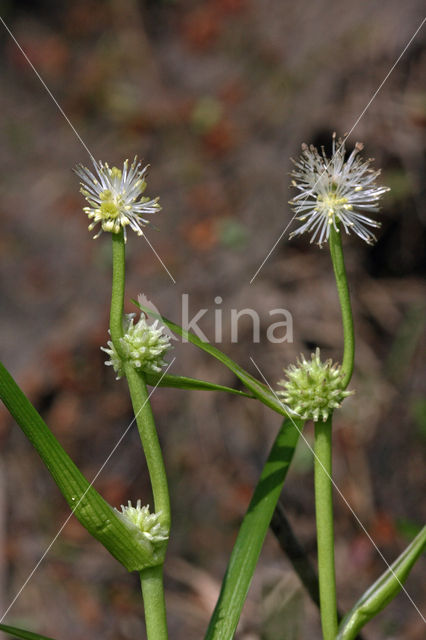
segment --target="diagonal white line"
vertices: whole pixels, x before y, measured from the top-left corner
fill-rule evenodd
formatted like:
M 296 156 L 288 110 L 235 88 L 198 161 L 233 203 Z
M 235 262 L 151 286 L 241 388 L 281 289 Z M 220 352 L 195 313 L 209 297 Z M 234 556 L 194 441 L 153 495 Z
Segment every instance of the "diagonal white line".
M 388 79 L 391 74 L 394 70 L 413 41 L 423 26 L 426 21 L 426 16 L 420 24 L 396 60 L 375 92 L 359 116 L 350 130 L 346 135 L 344 139 L 345 140 L 349 137 L 360 121 Z
M 138 415 L 149 401 L 151 397 L 160 384 L 163 378 L 172 365 L 176 358 L 174 357 L 162 374 L 159 380 L 148 396 L 138 412 L 133 418 L 115 445 L 106 459 L 93 478 L 89 485 L 60 528 L 25 581 L 12 601 L 0 618 L 0 623 L 2 623 L 4 619 L 19 597 L 58 538 L 79 505 L 84 498 L 86 494 L 93 485 L 121 443 L 136 420 Z
M 70 127 L 81 144 L 87 152 L 92 161 L 95 162 L 94 156 L 69 118 L 47 85 L 14 35 L 1 16 L 0 17 L 0 21 L 24 57 L 26 61 L 31 68 L 62 115 Z M 148 237 L 144 236 L 146 241 L 169 276 L 175 285 L 176 284 L 175 280 L 161 258 L 147 238 Z
M 252 277 L 249 284 L 252 284 L 255 279 L 260 271 L 271 255 L 285 234 L 288 229 L 291 225 L 293 221 L 296 216 L 296 214 L 294 214 L 274 244 Z
M 426 20 L 426 17 L 425 17 L 409 40 L 400 54 L 389 70 L 385 77 L 376 90 L 349 131 L 344 137 L 342 143 L 344 144 L 356 127 L 384 85 L 419 32 L 423 26 Z M 251 285 L 271 255 L 294 220 L 297 214 L 295 213 L 292 217 L 289 222 L 281 233 L 279 237 L 270 250 L 250 280 Z M 326 172 L 336 154 L 334 154 L 313 186 L 313 190 L 319 181 Z M 299 201 L 301 203 L 305 200 L 307 196 Z
M 176 280 L 174 278 L 153 246 L 147 237 L 145 233 L 144 232 L 143 236 L 145 240 L 167 273 L 174 284 L 176 284 Z
M 349 510 L 362 530 L 365 534 L 378 554 L 392 574 L 409 600 L 420 616 L 423 622 L 426 623 L 426 619 L 395 573 L 379 548 L 351 506 L 348 501 L 326 469 L 322 463 L 318 458 L 314 450 L 292 418 L 288 413 L 288 417 L 321 467 L 328 477 L 334 488 Z M 250 359 L 254 365 L 271 392 L 282 406 L 286 408 L 277 395 L 253 358 L 250 355 Z
M 16 38 L 7 25 L 2 17 L 0 15 L 0 21 L 12 39 L 39 80 L 52 100 L 55 104 L 62 115 L 88 154 L 93 161 L 94 158 L 91 152 L 70 120 L 37 70 L 22 47 L 19 43 Z

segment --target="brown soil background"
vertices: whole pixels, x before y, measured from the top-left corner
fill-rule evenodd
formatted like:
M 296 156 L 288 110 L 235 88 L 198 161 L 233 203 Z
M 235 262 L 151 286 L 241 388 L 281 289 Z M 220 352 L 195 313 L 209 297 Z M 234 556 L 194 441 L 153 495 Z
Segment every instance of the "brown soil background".
M 136 153 L 151 165 L 148 194 L 160 196 L 163 209 L 148 237 L 176 281 L 174 285 L 145 241 L 131 236 L 128 245 L 127 311 L 133 310 L 129 299 L 143 291 L 165 315 L 180 321 L 181 293 L 189 293 L 190 310 L 210 309 L 200 325 L 213 340 L 214 298 L 221 295 L 224 324 L 223 350 L 256 375 L 251 356 L 274 385 L 284 367 L 319 344 L 326 357 L 340 358 L 341 338 L 339 310 L 328 253 L 302 239 L 290 242 L 286 233 L 252 284 L 250 279 L 289 221 L 289 157 L 298 155 L 301 141 L 329 145 L 331 133 L 349 131 L 423 18 L 421 1 L 397 2 L 211 0 L 198 2 L 79 1 L 1 3 L 1 14 L 95 157 L 117 164 Z M 72 167 L 88 160 L 86 152 L 6 32 L 2 28 L 0 91 L 0 199 L 1 357 L 86 476 L 93 477 L 132 418 L 126 387 L 105 368 L 99 346 L 106 343 L 110 286 L 110 244 L 108 236 L 92 241 Z M 358 139 L 383 170 L 382 181 L 393 189 L 384 199 L 378 243 L 371 249 L 354 237 L 345 238 L 345 253 L 353 297 L 357 345 L 356 368 L 352 384 L 356 392 L 335 419 L 335 480 L 387 559 L 395 558 L 424 519 L 425 369 L 425 287 L 424 283 L 426 71 L 423 28 L 350 136 L 349 149 Z M 260 404 L 227 395 L 158 389 L 152 399 L 169 475 L 174 523 L 165 575 L 171 640 L 195 640 L 203 636 L 235 536 L 280 419 Z M 126 573 L 72 518 L 5 619 L 61 640 L 124 640 L 145 637 L 137 576 Z M 70 511 L 34 451 L 4 410 L 0 415 L 0 610 L 5 611 Z M 272 535 L 268 535 L 237 635 L 240 640 L 320 639 L 319 618 Z M 342 502 L 336 495 L 336 553 L 340 607 L 347 609 L 385 566 Z M 139 498 L 150 502 L 149 486 L 136 430 L 132 428 L 95 485 L 113 506 Z M 309 554 L 315 561 L 315 530 L 311 456 L 305 445 L 300 446 L 283 493 L 291 522 Z M 364 630 L 367 640 L 421 640 L 425 626 L 406 596 L 402 594 Z M 189 345 L 176 345 L 173 371 L 236 386 L 230 372 Z M 286 307 L 294 318 L 294 342 L 272 345 L 265 340 L 269 309 Z M 255 308 L 262 318 L 262 343 L 252 344 L 250 325 L 241 326 L 238 344 L 230 343 L 229 309 Z M 287 627 L 266 636 L 266 593 L 275 588 Z M 424 611 L 424 562 L 419 562 L 405 586 L 418 607 Z

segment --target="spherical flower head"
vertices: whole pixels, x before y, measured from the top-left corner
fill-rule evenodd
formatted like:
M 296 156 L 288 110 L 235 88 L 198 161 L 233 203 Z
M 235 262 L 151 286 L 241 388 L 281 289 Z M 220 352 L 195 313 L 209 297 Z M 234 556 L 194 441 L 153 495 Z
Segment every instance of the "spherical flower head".
M 128 501 L 128 506 L 121 505 L 121 513 L 118 512 L 120 516 L 124 517 L 126 524 L 132 524 L 138 531 L 138 535 L 142 535 L 142 537 L 150 542 L 154 545 L 162 543 L 168 540 L 169 534 L 167 529 L 161 522 L 161 512 L 150 513 L 149 505 L 142 506 L 141 500 L 137 500 L 136 507 L 133 507 L 131 501 Z
M 377 212 L 380 198 L 390 188 L 378 186 L 375 181 L 380 174 L 380 170 L 373 170 L 370 165 L 373 159 L 362 160 L 358 154 L 363 148 L 363 144 L 358 142 L 345 162 L 346 151 L 344 142 L 340 138 L 336 143 L 336 134 L 333 134 L 332 147 L 332 156 L 328 160 L 323 147 L 320 154 L 315 146 L 302 145 L 302 154 L 298 160 L 293 162 L 295 167 L 291 174 L 293 178 L 292 185 L 299 192 L 290 202 L 296 214 L 296 219 L 304 223 L 289 236 L 293 237 L 308 232 L 312 233 L 311 242 L 317 241 L 320 246 L 329 239 L 331 225 L 338 232 L 340 223 L 348 234 L 352 231 L 369 244 L 373 244 L 376 239 L 369 227 L 378 228 L 381 224 L 364 215 L 365 212 Z
M 306 360 L 302 354 L 301 359 L 297 361 L 297 365 L 292 364 L 285 371 L 287 378 L 277 383 L 285 389 L 277 392 L 288 406 L 304 420 L 325 421 L 333 410 L 341 406 L 342 400 L 354 392 L 344 390 L 342 384 L 343 377 L 340 367 L 329 360 L 323 363 L 320 359 L 320 350 L 316 349 L 315 354 L 311 354 L 311 361 Z
M 129 168 L 129 160 L 124 161 L 122 169 L 111 167 L 106 163 L 98 162 L 92 158 L 94 173 L 81 164 L 74 170 L 81 179 L 81 186 L 80 191 L 90 205 L 82 209 L 92 221 L 89 226 L 89 230 L 93 230 L 98 223 L 102 227 L 94 237 L 97 238 L 104 231 L 117 234 L 123 228 L 125 240 L 127 240 L 126 226 L 129 226 L 138 235 L 143 235 L 142 228 L 150 223 L 144 216 L 155 213 L 161 209 L 158 203 L 158 198 L 152 199 L 143 196 L 147 185 L 146 178 L 148 166 L 142 167 L 136 156 Z
M 138 322 L 134 324 L 135 313 L 125 315 L 124 322 L 124 334 L 120 341 L 123 357 L 119 356 L 112 341 L 108 341 L 108 347 L 100 347 L 104 352 L 108 354 L 109 358 L 105 363 L 108 366 L 112 366 L 117 374 L 117 379 L 121 378 L 124 374 L 123 359 L 130 362 L 135 369 L 150 374 L 159 373 L 166 364 L 163 358 L 166 353 L 171 347 L 169 336 L 165 335 L 162 327 L 157 319 L 152 325 L 148 324 L 143 313 Z

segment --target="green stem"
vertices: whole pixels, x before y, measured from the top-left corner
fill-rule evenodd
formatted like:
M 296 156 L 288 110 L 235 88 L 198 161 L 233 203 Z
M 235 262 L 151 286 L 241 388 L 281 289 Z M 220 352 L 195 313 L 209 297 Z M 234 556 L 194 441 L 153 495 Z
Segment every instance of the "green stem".
M 326 422 L 315 422 L 315 460 L 314 464 L 315 480 L 316 524 L 317 531 L 318 563 L 321 618 L 323 636 L 324 640 L 334 640 L 337 634 L 337 609 L 334 552 L 334 534 L 332 488 L 332 449 L 331 445 L 332 435 L 332 416 L 330 415 Z
M 163 566 L 158 566 L 146 569 L 140 572 L 141 585 L 144 604 L 145 616 L 145 621 L 148 640 L 168 640 L 163 582 Z
M 170 503 L 166 473 L 148 395 L 144 377 L 135 370 L 132 365 L 127 362 L 121 346 L 120 339 L 123 335 L 123 321 L 125 278 L 125 247 L 123 231 L 117 234 L 112 234 L 112 245 L 113 265 L 111 307 L 110 314 L 110 335 L 116 351 L 123 362 L 124 369 L 128 384 L 133 408 L 147 463 L 154 499 L 154 512 L 161 512 L 161 522 L 170 531 Z M 154 567 L 143 570 L 140 574 L 148 640 L 167 640 L 167 630 L 162 567 L 162 563 Z
M 112 243 L 113 265 L 110 319 L 110 332 L 112 341 L 117 352 L 124 362 L 124 367 L 137 424 L 147 462 L 153 492 L 155 512 L 161 511 L 161 521 L 165 526 L 170 527 L 170 505 L 167 481 L 161 450 L 149 401 L 148 394 L 144 377 L 140 374 L 129 364 L 125 360 L 121 351 L 120 339 L 123 335 L 123 319 L 125 276 L 125 247 L 123 231 L 117 234 L 112 234 Z
M 166 472 L 152 412 L 148 397 L 147 389 L 143 376 L 136 371 L 132 365 L 126 363 L 124 367 L 137 424 L 142 444 L 146 459 L 152 487 L 155 511 L 157 512 L 161 511 L 161 522 L 168 528 L 170 528 L 170 504 Z
M 161 512 L 160 519 L 162 524 L 170 531 L 170 504 L 167 479 L 161 450 L 150 405 L 149 398 L 144 378 L 127 362 L 124 367 L 137 424 L 148 468 L 154 500 L 154 512 Z M 167 640 L 168 637 L 164 597 L 163 574 L 163 562 L 159 565 L 141 571 L 140 575 L 144 607 L 147 636 L 148 640 Z
M 352 375 L 354 364 L 354 348 L 355 350 L 353 319 L 348 285 L 343 255 L 341 237 L 341 233 L 335 230 L 331 224 L 329 244 L 330 244 L 330 251 L 337 287 L 342 316 L 344 339 L 344 351 L 342 363 L 343 381 L 344 389 L 349 383 Z
M 122 357 L 122 348 L 120 343 L 120 339 L 123 335 L 123 320 L 124 300 L 125 278 L 125 245 L 123 231 L 122 229 L 118 234 L 112 233 L 112 253 L 113 261 L 112 284 L 111 304 L 110 313 L 110 336 L 118 355 Z

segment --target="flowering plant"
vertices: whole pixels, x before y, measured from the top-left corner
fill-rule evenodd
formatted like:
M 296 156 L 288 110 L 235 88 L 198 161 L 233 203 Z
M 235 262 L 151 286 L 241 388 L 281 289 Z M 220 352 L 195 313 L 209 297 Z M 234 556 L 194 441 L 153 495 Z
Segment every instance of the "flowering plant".
M 163 580 L 163 570 L 168 542 L 172 533 L 168 480 L 146 385 L 228 392 L 258 400 L 284 418 L 262 471 L 237 537 L 215 609 L 206 632 L 205 640 L 229 640 L 234 636 L 247 593 L 271 519 L 274 532 L 286 526 L 277 503 L 300 435 L 306 421 L 313 420 L 315 427 L 315 491 L 319 579 L 308 584 L 306 571 L 299 574 L 319 605 L 324 640 L 353 640 L 365 624 L 395 596 L 426 544 L 426 526 L 422 529 L 403 553 L 363 595 L 340 622 L 338 617 L 334 560 L 334 540 L 332 494 L 332 415 L 352 392 L 348 388 L 354 365 L 354 328 L 340 230 L 353 231 L 370 245 L 375 238 L 369 229 L 380 225 L 363 214 L 377 211 L 379 199 L 388 189 L 375 184 L 380 172 L 372 169 L 370 160 L 362 161 L 359 154 L 363 146 L 358 143 L 345 162 L 345 143 L 333 136 L 332 156 L 329 160 L 324 152 L 305 145 L 292 173 L 292 185 L 300 192 L 291 200 L 297 219 L 303 223 L 293 234 L 312 233 L 311 242 L 328 243 L 341 307 L 344 343 L 342 364 L 321 360 L 318 348 L 308 361 L 304 356 L 286 369 L 286 379 L 278 382 L 278 391 L 251 375 L 221 351 L 170 321 L 162 319 L 168 328 L 221 362 L 230 369 L 245 387 L 245 392 L 192 378 L 170 375 L 165 357 L 170 347 L 170 339 L 156 319 L 151 323 L 152 312 L 137 305 L 142 313 L 137 323 L 134 314 L 124 315 L 126 227 L 141 235 L 148 220 L 145 216 L 159 211 L 158 198 L 145 198 L 146 170 L 136 158 L 131 165 L 125 160 L 122 170 L 94 160 L 94 172 L 80 165 L 76 171 L 81 179 L 82 193 L 90 205 L 83 208 L 91 221 L 89 230 L 100 224 L 100 232 L 111 233 L 113 266 L 108 347 L 101 347 L 118 377 L 126 380 L 145 457 L 152 490 L 153 511 L 139 499 L 134 507 L 130 501 L 119 511 L 108 504 L 85 478 L 69 457 L 5 368 L 0 364 L 0 397 L 41 457 L 78 520 L 128 571 L 139 571 L 148 640 L 166 640 L 168 636 Z M 41 635 L 0 624 L 0 629 L 19 638 L 44 639 Z

